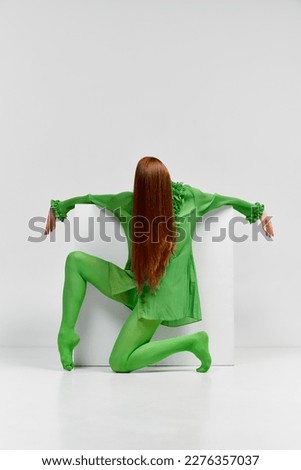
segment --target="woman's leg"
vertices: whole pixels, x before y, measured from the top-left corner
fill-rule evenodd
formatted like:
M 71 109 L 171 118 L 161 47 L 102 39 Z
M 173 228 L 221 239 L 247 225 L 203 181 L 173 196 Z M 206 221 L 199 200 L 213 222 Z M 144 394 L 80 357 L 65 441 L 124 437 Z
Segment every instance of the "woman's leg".
M 113 298 L 109 281 L 109 262 L 101 258 L 79 251 L 73 251 L 68 254 L 65 265 L 65 278 L 63 290 L 62 310 L 62 318 L 57 341 L 62 364 L 65 370 L 69 370 L 73 369 L 74 365 L 72 357 L 74 348 L 79 343 L 80 339 L 74 330 L 78 317 L 86 292 L 87 282 L 89 282 L 93 285 L 101 292 L 108 297 Z M 126 302 L 126 293 L 120 293 L 118 299 L 114 295 L 114 299 L 122 302 Z
M 156 363 L 170 355 L 183 351 L 188 351 L 194 353 L 201 361 L 201 366 L 196 370 L 199 372 L 206 372 L 209 368 L 211 364 L 211 357 L 208 348 L 208 337 L 207 333 L 203 331 L 178 337 L 171 338 L 155 341 L 150 341 L 161 322 L 160 320 L 149 320 L 142 318 L 138 319 L 136 309 L 134 309 L 125 322 L 117 338 L 110 356 L 109 361 L 112 370 L 116 372 L 130 372 L 147 366 Z

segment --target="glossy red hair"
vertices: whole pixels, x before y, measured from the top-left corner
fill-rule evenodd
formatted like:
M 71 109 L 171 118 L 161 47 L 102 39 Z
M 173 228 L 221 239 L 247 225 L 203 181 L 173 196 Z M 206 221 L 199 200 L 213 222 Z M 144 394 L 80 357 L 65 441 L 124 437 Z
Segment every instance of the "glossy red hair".
M 172 188 L 172 184 L 169 172 L 165 165 L 157 157 L 145 156 L 138 161 L 135 173 L 133 197 L 132 226 L 132 267 L 139 295 L 143 291 L 143 283 L 147 284 L 152 292 L 156 290 L 160 283 L 161 279 L 165 272 L 170 257 L 175 250 L 176 242 L 176 229 L 173 209 Z

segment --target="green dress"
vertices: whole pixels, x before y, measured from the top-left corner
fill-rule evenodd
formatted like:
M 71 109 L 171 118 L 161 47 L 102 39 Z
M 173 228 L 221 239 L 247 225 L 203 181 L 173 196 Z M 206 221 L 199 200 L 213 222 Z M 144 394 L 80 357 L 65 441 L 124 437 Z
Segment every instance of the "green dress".
M 192 248 L 192 241 L 196 226 L 197 219 L 210 211 L 225 205 L 229 205 L 245 216 L 246 220 L 250 223 L 257 221 L 264 211 L 264 205 L 258 202 L 252 203 L 233 197 L 224 196 L 217 193 L 210 194 L 184 183 L 172 181 L 173 206 L 177 229 L 177 241 L 175 253 L 171 257 L 164 276 L 156 292 L 152 293 L 145 283 L 142 293 L 138 296 L 133 273 L 131 269 L 131 240 L 130 236 L 133 201 L 133 192 L 127 191 L 114 194 L 95 195 L 91 194 L 76 197 L 62 201 L 51 199 L 51 206 L 59 220 L 64 221 L 67 216 L 68 211 L 74 208 L 75 204 L 93 204 L 106 209 L 113 213 L 119 220 L 126 236 L 128 248 L 128 258 L 124 269 L 114 264 L 109 262 L 109 277 L 112 293 L 112 298 L 122 302 L 131 309 L 137 308 L 138 318 L 155 319 L 160 319 L 162 325 L 173 327 L 179 326 L 202 320 L 202 316 L 196 272 Z

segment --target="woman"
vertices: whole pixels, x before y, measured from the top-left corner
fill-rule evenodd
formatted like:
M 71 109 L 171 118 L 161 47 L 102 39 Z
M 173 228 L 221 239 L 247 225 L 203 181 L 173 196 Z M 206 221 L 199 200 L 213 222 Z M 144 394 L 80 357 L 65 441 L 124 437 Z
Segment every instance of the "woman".
M 154 364 L 172 354 L 182 351 L 190 351 L 201 361 L 201 365 L 195 370 L 206 373 L 211 364 L 207 333 L 202 331 L 182 336 L 155 341 L 150 340 L 160 324 L 167 326 L 178 326 L 202 320 L 196 273 L 192 250 L 192 238 L 196 224 L 196 219 L 209 211 L 225 205 L 230 205 L 245 216 L 250 223 L 261 220 L 265 233 L 270 237 L 274 235 L 271 220 L 267 221 L 264 206 L 258 202 L 254 204 L 237 198 L 205 193 L 187 184 L 171 181 L 170 175 L 165 165 L 157 157 L 145 156 L 139 160 L 136 168 L 133 192 L 126 191 L 117 194 L 95 195 L 90 194 L 61 201 L 52 199 L 45 229 L 45 235 L 55 229 L 57 219 L 64 221 L 69 211 L 77 204 L 95 204 L 112 212 L 121 221 L 128 243 L 128 259 L 124 269 L 108 261 L 80 251 L 70 252 L 66 258 L 62 318 L 57 340 L 62 366 L 67 370 L 73 370 L 73 351 L 80 339 L 74 329 L 86 291 L 87 281 L 92 284 L 105 295 L 127 306 L 131 311 L 120 331 L 109 358 L 111 369 L 116 372 L 129 372 Z

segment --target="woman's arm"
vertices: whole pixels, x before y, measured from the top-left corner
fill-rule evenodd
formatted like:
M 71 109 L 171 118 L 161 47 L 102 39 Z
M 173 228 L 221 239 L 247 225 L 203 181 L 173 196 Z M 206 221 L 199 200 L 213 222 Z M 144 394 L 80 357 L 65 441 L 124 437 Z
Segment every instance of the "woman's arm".
M 44 234 L 47 234 L 55 228 L 56 224 L 56 218 L 63 222 L 67 217 L 68 212 L 74 208 L 76 204 L 95 204 L 102 207 L 106 208 L 113 212 L 117 207 L 118 203 L 122 202 L 118 196 L 126 193 L 119 193 L 117 194 L 112 194 L 96 195 L 88 194 L 83 196 L 79 196 L 67 199 L 62 201 L 53 199 L 51 199 L 50 203 L 50 207 L 45 229 Z
M 99 206 L 104 207 L 112 211 L 115 209 L 118 194 L 110 194 L 98 195 L 86 194 L 88 195 L 74 197 L 63 201 L 57 200 L 52 199 L 50 205 L 56 216 L 59 220 L 64 221 L 67 216 L 67 213 L 74 208 L 76 204 L 95 204 Z
M 239 198 L 223 195 L 216 193 L 206 193 L 196 188 L 189 186 L 193 193 L 195 201 L 196 211 L 196 217 L 202 216 L 208 212 L 224 205 L 231 205 L 236 210 L 245 216 L 246 220 L 250 223 L 254 223 L 259 219 L 263 222 L 266 217 L 265 206 L 259 202 L 252 203 L 248 201 Z M 274 235 L 271 221 L 266 222 L 268 223 L 263 224 L 263 228 L 268 236 Z

